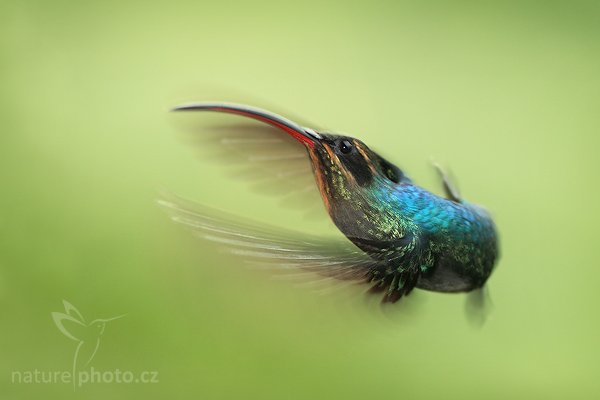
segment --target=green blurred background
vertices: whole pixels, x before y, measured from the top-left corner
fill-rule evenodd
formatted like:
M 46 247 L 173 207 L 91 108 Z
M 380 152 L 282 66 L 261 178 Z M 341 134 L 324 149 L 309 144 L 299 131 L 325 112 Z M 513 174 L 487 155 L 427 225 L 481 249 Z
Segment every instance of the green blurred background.
M 56 398 L 344 399 L 385 398 L 591 398 L 599 394 L 600 263 L 598 253 L 599 199 L 600 7 L 596 1 L 414 2 L 306 2 L 104 1 L 1 1 L 0 6 L 0 172 L 3 187 L 0 198 L 0 398 L 7 399 Z M 484 205 L 493 213 L 501 234 L 502 258 L 489 283 L 494 308 L 482 329 L 473 328 L 463 314 L 466 296 L 416 292 L 395 309 L 381 309 L 375 301 L 352 292 L 324 296 L 245 268 L 171 222 L 154 201 L 163 188 L 223 209 L 276 223 L 308 228 L 311 224 L 273 200 L 252 193 L 244 184 L 228 179 L 220 168 L 202 159 L 180 140 L 167 109 L 180 102 L 206 99 L 209 86 L 212 93 L 246 93 L 339 131 L 348 132 L 381 149 L 423 186 L 439 189 L 428 160 L 432 157 L 451 168 L 466 199 Z M 49 313 L 62 310 L 62 298 L 74 304 L 87 319 L 128 315 L 108 324 L 92 366 L 99 370 L 159 371 L 158 384 L 91 384 L 75 390 L 68 384 L 12 384 L 12 371 L 70 369 L 75 345 L 55 327 Z

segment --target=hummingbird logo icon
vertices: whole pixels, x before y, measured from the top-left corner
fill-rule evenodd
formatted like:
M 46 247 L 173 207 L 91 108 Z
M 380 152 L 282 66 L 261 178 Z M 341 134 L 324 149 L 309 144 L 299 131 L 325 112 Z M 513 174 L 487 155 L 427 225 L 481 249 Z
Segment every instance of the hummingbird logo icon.
M 51 312 L 52 318 L 60 332 L 70 339 L 78 343 L 77 344 L 73 358 L 72 373 L 74 387 L 76 382 L 75 375 L 78 368 L 86 367 L 92 360 L 97 353 L 100 343 L 101 338 L 105 330 L 107 323 L 122 318 L 125 314 L 110 318 L 101 319 L 97 319 L 87 322 L 77 308 L 67 301 L 63 300 L 65 312 Z

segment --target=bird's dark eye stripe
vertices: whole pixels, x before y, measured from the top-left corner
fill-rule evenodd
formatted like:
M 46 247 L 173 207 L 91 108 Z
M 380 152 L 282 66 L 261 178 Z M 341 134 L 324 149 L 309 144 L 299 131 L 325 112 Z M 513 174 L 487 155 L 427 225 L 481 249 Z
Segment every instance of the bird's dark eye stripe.
M 381 168 L 385 176 L 391 181 L 395 183 L 399 183 L 401 181 L 402 177 L 402 171 L 398 168 L 385 160 L 379 156 L 379 160 Z

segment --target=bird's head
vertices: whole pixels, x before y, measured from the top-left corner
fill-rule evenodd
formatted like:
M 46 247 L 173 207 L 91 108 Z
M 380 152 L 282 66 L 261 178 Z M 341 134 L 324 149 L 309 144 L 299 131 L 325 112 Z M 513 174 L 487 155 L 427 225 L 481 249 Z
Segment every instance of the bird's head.
M 99 336 L 103 334 L 107 323 L 121 318 L 125 315 L 121 315 L 116 317 L 105 319 L 97 319 L 90 322 L 88 326 L 97 336 Z
M 331 201 L 351 200 L 357 196 L 364 196 L 364 191 L 372 191 L 380 188 L 391 187 L 408 181 L 400 169 L 387 161 L 361 141 L 348 136 L 329 133 L 318 133 L 318 137 L 312 137 L 312 141 L 306 145 L 320 190 L 324 199 Z

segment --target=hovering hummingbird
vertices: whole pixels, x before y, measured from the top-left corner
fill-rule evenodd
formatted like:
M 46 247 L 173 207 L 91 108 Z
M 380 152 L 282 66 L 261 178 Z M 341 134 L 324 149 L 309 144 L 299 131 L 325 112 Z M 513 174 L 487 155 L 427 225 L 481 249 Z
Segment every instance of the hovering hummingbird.
M 296 268 L 343 280 L 355 280 L 370 283 L 372 291 L 383 292 L 383 302 L 395 302 L 415 288 L 440 292 L 466 292 L 482 288 L 492 272 L 498 254 L 497 233 L 492 219 L 485 209 L 462 199 L 452 182 L 438 166 L 446 197 L 438 196 L 414 184 L 402 170 L 372 150 L 364 143 L 356 138 L 308 128 L 271 112 L 243 105 L 224 103 L 195 103 L 178 106 L 173 111 L 210 111 L 233 114 L 257 120 L 273 127 L 268 134 L 257 135 L 248 129 L 220 127 L 217 131 L 218 142 L 242 155 L 249 161 L 259 165 L 265 174 L 276 178 L 266 183 L 277 181 L 291 187 L 290 191 L 301 191 L 297 170 L 292 167 L 293 161 L 300 161 L 312 167 L 311 186 L 317 188 L 329 216 L 345 238 L 332 239 L 259 224 L 178 200 L 162 200 L 162 204 L 169 208 L 175 220 L 191 227 L 207 239 L 224 244 L 232 251 L 255 262 L 275 263 L 287 268 Z M 273 144 L 286 142 L 284 137 L 293 138 L 293 147 L 300 152 L 273 151 Z
M 124 315 L 106 319 L 97 319 L 87 322 L 77 308 L 67 301 L 63 300 L 65 312 L 51 312 L 52 318 L 60 332 L 70 339 L 77 342 L 77 346 L 74 353 L 72 370 L 73 372 L 73 384 L 76 384 L 75 377 L 75 373 L 78 367 L 82 366 L 84 367 L 88 365 L 94 357 L 99 347 L 101 337 L 105 330 L 107 323 L 123 317 Z

